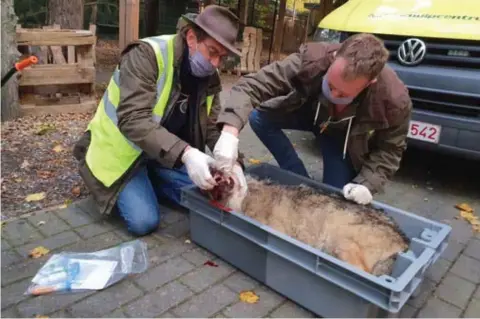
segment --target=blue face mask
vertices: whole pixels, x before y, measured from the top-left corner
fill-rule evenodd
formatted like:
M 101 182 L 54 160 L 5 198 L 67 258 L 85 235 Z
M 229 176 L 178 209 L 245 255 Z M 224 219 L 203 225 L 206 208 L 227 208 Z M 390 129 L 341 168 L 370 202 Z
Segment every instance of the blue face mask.
M 354 97 L 349 97 L 337 98 L 332 96 L 328 83 L 326 75 L 323 77 L 322 86 L 322 92 L 325 97 L 331 102 L 338 105 L 345 105 L 349 104 L 353 101 Z
M 215 71 L 216 69 L 199 51 L 197 46 L 197 49 L 193 55 L 189 56 L 190 65 L 192 73 L 194 76 L 202 78 L 205 77 L 212 75 Z

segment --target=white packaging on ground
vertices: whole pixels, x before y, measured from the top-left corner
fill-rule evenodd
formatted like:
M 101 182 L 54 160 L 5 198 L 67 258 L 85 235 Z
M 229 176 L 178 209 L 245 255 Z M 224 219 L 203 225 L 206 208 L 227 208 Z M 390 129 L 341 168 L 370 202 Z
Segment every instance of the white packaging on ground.
M 131 274 L 144 272 L 148 267 L 147 245 L 142 240 L 133 240 L 108 249 L 88 253 L 64 252 L 52 255 L 49 259 L 36 274 L 33 279 L 25 294 L 32 295 L 40 295 L 50 293 L 61 293 L 77 291 L 96 290 L 100 290 L 110 286 L 121 280 Z

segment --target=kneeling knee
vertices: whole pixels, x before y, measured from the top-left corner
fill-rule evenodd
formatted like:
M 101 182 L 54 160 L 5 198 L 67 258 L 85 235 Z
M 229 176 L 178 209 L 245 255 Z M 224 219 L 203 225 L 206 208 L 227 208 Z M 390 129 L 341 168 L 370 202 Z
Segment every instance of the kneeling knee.
M 254 109 L 250 114 L 249 117 L 249 122 L 252 129 L 254 129 L 262 127 L 262 122 L 261 115 L 258 110 Z
M 147 219 L 143 219 L 132 222 L 128 224 L 128 230 L 132 235 L 137 236 L 144 236 L 149 234 L 156 230 L 159 226 L 160 222 L 160 218 L 158 216 L 156 217 L 151 217 Z

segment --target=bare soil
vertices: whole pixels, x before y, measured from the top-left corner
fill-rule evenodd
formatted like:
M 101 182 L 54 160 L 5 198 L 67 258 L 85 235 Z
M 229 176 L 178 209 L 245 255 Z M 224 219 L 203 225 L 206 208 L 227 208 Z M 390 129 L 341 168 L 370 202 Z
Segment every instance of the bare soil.
M 1 124 L 1 220 L 18 216 L 27 213 L 57 205 L 67 205 L 74 200 L 84 198 L 89 194 L 78 173 L 77 164 L 72 152 L 75 143 L 82 135 L 93 115 L 93 111 L 86 114 L 68 113 L 56 115 L 32 116 L 26 116 L 10 121 Z M 98 40 L 96 48 L 96 62 L 97 78 L 96 91 L 97 101 L 102 97 L 112 73 L 119 60 L 120 52 L 117 41 Z M 223 89 L 227 91 L 239 77 L 225 74 L 222 78 Z
M 88 193 L 78 173 L 77 163 L 72 153 L 73 146 L 81 136 L 93 115 L 94 111 L 86 113 L 69 113 L 54 115 L 26 116 L 10 121 L 2 123 L 1 132 L 1 220 L 56 205 L 68 204 L 74 200 L 86 197 Z M 96 86 L 97 101 L 102 96 L 111 73 L 118 62 L 120 52 L 116 41 L 105 41 L 99 40 L 96 47 L 97 73 L 105 76 L 97 76 L 99 81 Z

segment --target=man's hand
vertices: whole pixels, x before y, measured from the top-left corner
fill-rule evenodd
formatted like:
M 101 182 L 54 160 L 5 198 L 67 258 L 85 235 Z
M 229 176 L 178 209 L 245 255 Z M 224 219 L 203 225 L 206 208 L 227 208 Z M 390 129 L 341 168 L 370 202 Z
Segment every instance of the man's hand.
M 214 163 L 214 159 L 208 155 L 204 153 L 193 147 L 187 146 L 182 156 L 181 160 L 185 165 L 189 176 L 195 185 L 202 189 L 208 190 L 212 188 L 217 185 L 210 172 L 209 165 L 210 164 Z
M 239 142 L 238 135 L 238 130 L 231 126 L 226 125 L 223 129 L 221 134 L 214 148 L 213 153 L 216 162 L 216 166 L 221 170 L 225 172 L 232 172 L 233 167 L 237 160 L 238 156 L 238 146 Z
M 346 199 L 354 201 L 359 204 L 363 205 L 368 204 L 372 201 L 372 195 L 368 188 L 363 185 L 359 184 L 347 183 L 343 188 L 343 194 Z

